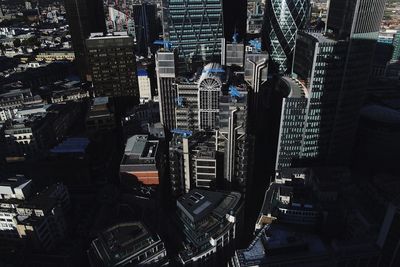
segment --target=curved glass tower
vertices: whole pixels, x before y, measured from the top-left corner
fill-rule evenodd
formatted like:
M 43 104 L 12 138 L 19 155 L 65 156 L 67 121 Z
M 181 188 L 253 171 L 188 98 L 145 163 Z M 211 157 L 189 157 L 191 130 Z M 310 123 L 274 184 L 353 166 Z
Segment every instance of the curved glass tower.
M 310 6 L 310 0 L 266 0 L 266 7 L 264 27 L 267 49 L 272 59 L 275 63 L 280 73 L 290 72 L 292 63 L 293 53 L 295 46 L 297 31 L 305 28 L 309 20 Z

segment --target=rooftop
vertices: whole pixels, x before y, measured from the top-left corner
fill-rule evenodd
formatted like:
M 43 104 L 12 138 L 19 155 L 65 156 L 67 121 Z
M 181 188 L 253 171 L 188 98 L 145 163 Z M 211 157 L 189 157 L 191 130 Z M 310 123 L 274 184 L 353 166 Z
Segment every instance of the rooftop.
M 66 153 L 85 153 L 86 149 L 90 142 L 89 139 L 85 138 L 68 138 L 61 143 L 57 145 L 57 146 L 50 150 L 53 153 L 61 154 Z
M 160 239 L 156 235 L 156 240 L 153 238 L 145 226 L 140 222 L 131 222 L 129 223 L 124 223 L 116 225 L 106 230 L 105 232 L 101 233 L 99 237 L 92 242 L 91 250 L 100 261 L 106 266 L 114 266 L 118 263 L 128 259 Z
M 289 98 L 309 98 L 307 89 L 304 85 L 304 84 L 299 81 L 299 80 L 289 77 L 286 76 L 281 78 L 290 88 Z

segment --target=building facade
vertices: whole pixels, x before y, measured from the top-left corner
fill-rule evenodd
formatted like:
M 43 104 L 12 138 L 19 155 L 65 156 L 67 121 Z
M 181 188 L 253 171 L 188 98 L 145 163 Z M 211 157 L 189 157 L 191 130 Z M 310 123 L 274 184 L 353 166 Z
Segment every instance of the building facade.
M 72 43 L 75 54 L 76 62 L 82 78 L 86 80 L 89 73 L 89 65 L 86 50 L 86 39 L 94 32 L 105 32 L 106 28 L 103 4 L 103 1 L 99 0 L 90 0 L 86 1 L 72 0 L 65 0 L 65 6 L 72 39 Z
M 194 1 L 196 0 L 163 0 L 163 28 L 165 40 L 171 42 L 172 48 L 178 49 L 179 61 L 179 69 L 183 71 L 189 71 L 193 63 L 209 62 L 220 58 L 221 48 L 221 39 L 224 37 L 222 0 Z
M 160 49 L 156 54 L 155 59 L 156 63 L 157 83 L 159 101 L 160 109 L 160 122 L 168 129 L 174 129 L 176 125 L 175 112 L 177 92 L 176 91 L 175 81 L 176 77 L 176 68 L 177 58 L 176 51 L 170 51 L 166 49 Z
M 264 30 L 266 38 L 265 42 L 266 44 L 267 50 L 273 61 L 276 69 L 280 73 L 290 73 L 293 58 L 293 54 L 295 47 L 297 30 L 305 30 L 308 23 L 311 8 L 309 0 L 267 0 L 265 5 L 266 9 L 265 13 Z
M 91 72 L 94 88 L 94 92 L 96 96 L 118 97 L 139 97 L 138 83 L 136 69 L 136 60 L 134 52 L 134 39 L 125 33 L 117 33 L 106 35 L 94 33 L 86 41 L 86 45 L 89 58 Z

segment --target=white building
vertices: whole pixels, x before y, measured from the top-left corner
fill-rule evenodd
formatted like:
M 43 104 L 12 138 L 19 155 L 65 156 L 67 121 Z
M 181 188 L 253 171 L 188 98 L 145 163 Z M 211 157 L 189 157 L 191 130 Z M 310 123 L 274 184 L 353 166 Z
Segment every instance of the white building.
M 150 79 L 146 70 L 138 70 L 137 74 L 138 78 L 138 80 L 140 99 L 141 103 L 147 102 L 152 99 L 151 86 Z

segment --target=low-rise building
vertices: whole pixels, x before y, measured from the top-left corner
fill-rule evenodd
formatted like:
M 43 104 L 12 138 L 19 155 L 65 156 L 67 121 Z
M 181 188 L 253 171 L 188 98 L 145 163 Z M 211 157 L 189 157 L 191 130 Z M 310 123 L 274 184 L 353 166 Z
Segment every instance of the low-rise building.
M 23 176 L 17 176 L 6 179 L 0 182 L 0 241 L 13 240 L 19 240 L 26 241 L 28 245 L 40 250 L 49 250 L 55 247 L 56 244 L 64 238 L 66 231 L 66 224 L 64 216 L 64 212 L 68 209 L 70 204 L 68 192 L 65 186 L 61 184 L 55 184 L 36 194 L 32 191 L 32 180 L 28 180 Z
M 47 63 L 53 62 L 56 61 L 72 61 L 76 58 L 75 57 L 74 51 L 44 51 L 46 52 L 41 52 L 36 55 L 36 61 L 43 61 Z
M 127 174 L 135 176 L 138 180 L 144 184 L 149 185 L 158 185 L 160 181 L 159 162 L 161 153 L 160 148 L 160 144 L 158 140 L 149 140 L 147 135 L 134 135 L 128 139 L 125 148 L 124 155 L 121 162 L 120 167 L 120 174 Z
M 87 253 L 90 261 L 90 265 L 94 267 L 103 266 L 134 266 L 149 265 L 162 266 L 163 264 L 167 264 L 167 256 L 165 247 L 163 242 L 158 235 L 151 233 L 143 223 L 139 222 L 130 222 L 115 225 L 100 234 L 99 237 L 93 240 Z
M 115 128 L 115 118 L 112 105 L 111 104 L 108 97 L 98 97 L 94 99 L 94 100 L 86 119 L 86 128 L 89 133 L 93 133 L 101 131 L 111 130 Z
M 217 257 L 224 257 L 233 243 L 240 235 L 240 231 L 243 218 L 242 209 L 241 194 L 237 192 L 219 192 L 194 189 L 177 200 L 178 215 L 183 233 L 184 239 L 183 244 L 185 249 L 179 253 L 179 261 L 184 265 L 196 263 L 200 265 L 209 262 L 214 262 L 210 259 Z

